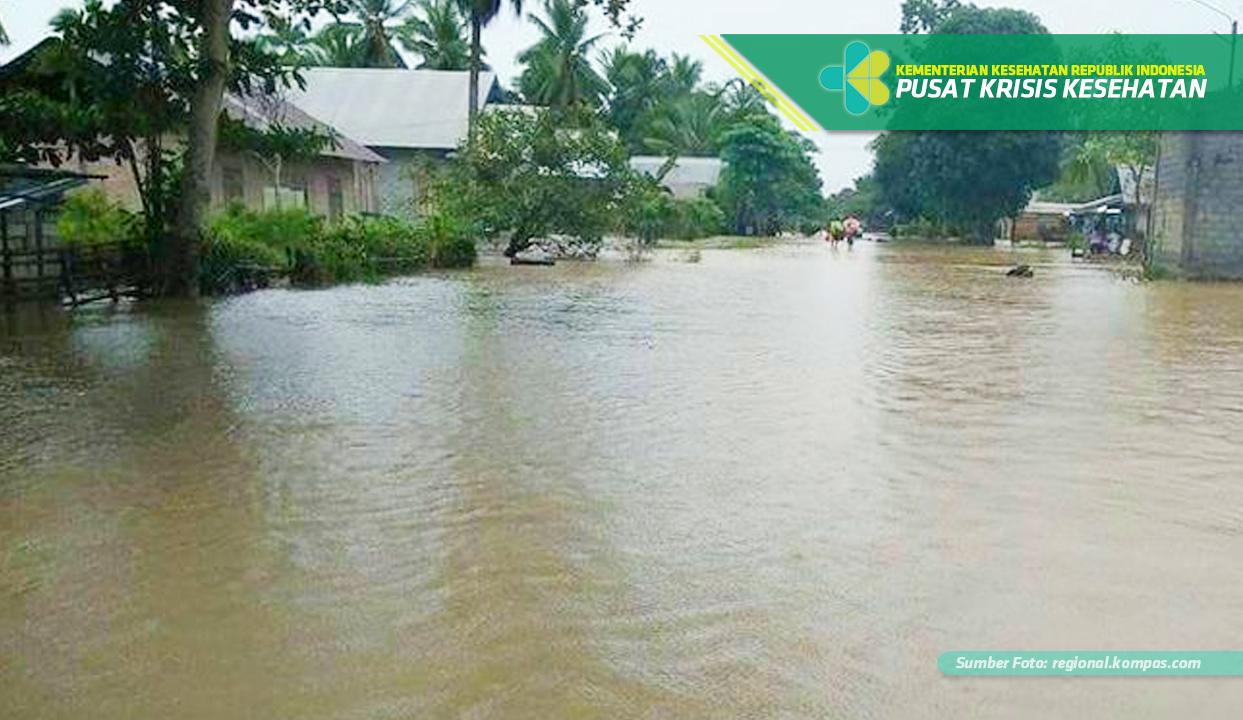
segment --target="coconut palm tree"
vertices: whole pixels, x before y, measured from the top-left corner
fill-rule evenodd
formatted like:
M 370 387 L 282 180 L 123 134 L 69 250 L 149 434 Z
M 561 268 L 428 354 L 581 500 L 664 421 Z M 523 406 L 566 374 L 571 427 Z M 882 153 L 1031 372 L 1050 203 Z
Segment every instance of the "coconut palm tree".
M 305 52 L 305 60 L 307 64 L 328 67 L 366 67 L 364 55 L 364 47 L 356 28 L 346 24 L 331 24 L 324 27 L 310 39 L 309 44 Z
M 600 62 L 610 87 L 607 103 L 609 117 L 632 154 L 641 152 L 644 146 L 643 127 L 650 113 L 667 100 L 664 84 L 659 80 L 666 74 L 666 63 L 653 49 L 641 53 L 633 52 L 624 46 L 618 46 L 602 55 Z
M 419 55 L 424 59 L 416 68 L 438 70 L 468 70 L 471 63 L 471 44 L 463 35 L 468 23 L 455 0 L 421 0 L 418 6 L 423 15 L 409 18 L 403 28 L 401 39 L 404 48 Z
M 648 151 L 663 155 L 716 156 L 720 149 L 723 135 L 733 126 L 719 94 L 699 91 L 678 98 L 652 120 L 645 143 Z
M 671 62 L 668 67 L 668 80 L 671 86 L 672 93 L 676 96 L 688 95 L 695 90 L 701 79 L 703 68 L 702 63 L 694 60 L 688 56 L 680 56 L 674 52 Z
M 518 60 L 528 66 L 520 78 L 521 91 L 528 101 L 553 107 L 563 108 L 586 103 L 597 103 L 608 91 L 608 83 L 595 70 L 588 59 L 588 54 L 603 35 L 586 37 L 588 18 L 582 8 L 573 0 L 545 0 L 544 9 L 547 19 L 531 16 L 531 20 L 544 35 L 536 44 L 519 55 Z
M 378 68 L 407 68 L 406 63 L 394 46 L 394 40 L 399 40 L 402 33 L 402 20 L 414 4 L 415 0 L 345 0 L 344 5 L 356 20 L 348 22 L 338 20 L 338 24 L 352 29 L 357 43 L 361 45 L 361 62 L 363 67 Z
M 482 57 L 481 34 L 482 27 L 486 25 L 500 13 L 504 0 L 458 0 L 463 13 L 467 16 L 471 27 L 471 47 L 468 110 L 468 138 L 473 138 L 478 113 L 479 75 L 483 67 Z M 516 15 L 522 14 L 522 0 L 508 0 Z

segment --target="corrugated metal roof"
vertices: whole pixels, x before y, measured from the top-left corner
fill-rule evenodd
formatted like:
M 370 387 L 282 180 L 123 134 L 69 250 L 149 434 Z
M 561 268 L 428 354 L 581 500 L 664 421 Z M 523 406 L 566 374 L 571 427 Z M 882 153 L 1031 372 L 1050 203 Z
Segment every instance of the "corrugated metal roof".
M 675 165 L 663 179 L 663 184 L 667 186 L 686 185 L 716 186 L 725 163 L 718 158 L 700 157 L 682 157 L 677 159 Z M 634 170 L 654 177 L 669 159 L 656 156 L 633 156 L 629 162 Z
M 321 151 L 320 155 L 374 163 L 385 163 L 385 159 L 349 137 L 341 131 L 313 117 L 292 103 L 276 95 L 263 95 L 241 96 L 229 94 L 224 98 L 224 111 L 229 117 L 261 132 L 276 124 L 295 129 L 317 129 L 332 135 L 335 140 Z
M 467 134 L 469 86 L 469 73 L 465 71 L 335 68 L 311 68 L 303 72 L 306 89 L 291 88 L 288 93 L 289 100 L 307 112 L 367 146 L 447 150 L 457 147 Z M 495 73 L 483 71 L 480 75 L 479 102 L 482 108 L 495 83 Z
M 67 190 L 84 185 L 91 179 L 95 177 L 78 173 L 21 166 L 0 166 L 0 211 L 31 202 L 56 201 Z
M 1023 213 L 1042 215 L 1052 215 L 1081 214 L 1097 212 L 1101 206 L 1110 207 L 1120 205 L 1123 197 L 1120 193 L 1081 203 L 1068 203 L 1032 200 L 1024 209 Z

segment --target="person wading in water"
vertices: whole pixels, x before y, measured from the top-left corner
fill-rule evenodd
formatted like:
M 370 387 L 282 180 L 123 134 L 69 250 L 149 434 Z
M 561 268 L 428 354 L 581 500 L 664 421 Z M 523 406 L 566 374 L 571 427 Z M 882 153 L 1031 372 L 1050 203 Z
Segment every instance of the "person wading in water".
M 845 231 L 843 223 L 837 220 L 833 220 L 828 223 L 825 240 L 830 243 L 831 247 L 836 248 L 838 243 L 844 235 Z
M 847 218 L 844 223 L 844 232 L 848 245 L 852 247 L 856 237 L 861 237 L 862 231 L 861 223 L 856 216 L 852 212 Z

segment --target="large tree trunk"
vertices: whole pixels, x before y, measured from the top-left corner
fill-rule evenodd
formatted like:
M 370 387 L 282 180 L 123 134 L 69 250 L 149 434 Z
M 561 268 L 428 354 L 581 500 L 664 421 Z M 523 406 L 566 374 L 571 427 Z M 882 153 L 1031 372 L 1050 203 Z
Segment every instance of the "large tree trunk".
M 478 112 L 479 80 L 481 65 L 481 30 L 482 22 L 477 12 L 471 12 L 471 53 L 469 73 L 468 128 L 468 148 L 473 148 Z
M 174 231 L 168 241 L 162 264 L 165 295 L 194 296 L 198 291 L 198 254 L 204 217 L 210 200 L 210 185 L 216 150 L 219 118 L 230 67 L 230 40 L 229 25 L 235 0 L 202 0 L 197 20 L 202 28 L 199 44 L 200 55 L 203 59 L 203 71 L 191 99 L 191 113 L 179 208 Z

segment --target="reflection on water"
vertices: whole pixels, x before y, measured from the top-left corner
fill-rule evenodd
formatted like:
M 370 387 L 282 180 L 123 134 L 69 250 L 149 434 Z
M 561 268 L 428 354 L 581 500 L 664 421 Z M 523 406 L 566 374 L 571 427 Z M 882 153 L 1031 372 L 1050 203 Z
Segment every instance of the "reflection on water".
M 1035 280 L 1004 278 L 1009 252 L 860 245 L 851 253 L 805 244 L 753 252 L 705 252 L 702 262 L 505 267 L 314 292 L 269 291 L 202 305 L 167 304 L 72 314 L 28 308 L 0 316 L 0 695 L 8 717 L 257 718 L 936 717 L 981 711 L 988 716 L 1230 716 L 1243 696 L 1231 678 L 944 678 L 934 661 L 945 650 L 1225 650 L 1243 647 L 1243 485 L 1243 287 L 1126 283 L 1100 270 L 1038 255 Z

